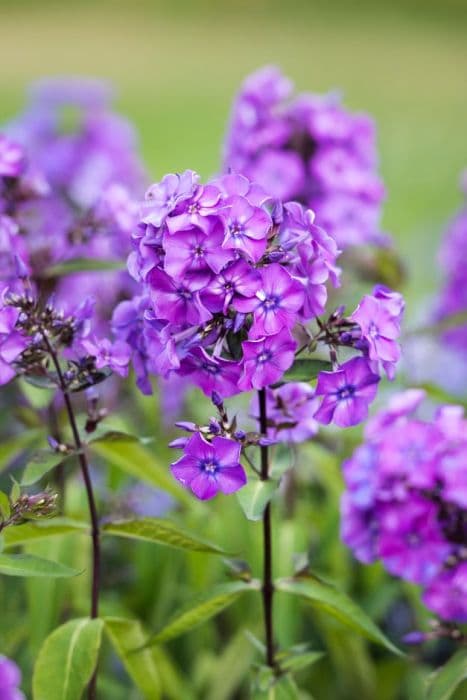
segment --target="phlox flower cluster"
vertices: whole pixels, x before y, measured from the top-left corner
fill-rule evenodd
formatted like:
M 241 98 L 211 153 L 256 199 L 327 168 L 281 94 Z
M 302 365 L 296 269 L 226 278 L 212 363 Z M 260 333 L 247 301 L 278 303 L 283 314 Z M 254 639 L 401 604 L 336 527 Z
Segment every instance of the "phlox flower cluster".
M 21 681 L 21 673 L 19 668 L 15 662 L 5 656 L 0 655 L 0 697 L 3 700 L 25 700 L 25 697 L 19 688 Z
M 39 83 L 34 87 L 26 110 L 5 126 L 0 138 L 0 278 L 11 285 L 17 277 L 18 264 L 48 294 L 54 290 L 64 307 L 74 298 L 94 295 L 97 301 L 97 316 L 108 319 L 115 303 L 132 292 L 131 279 L 126 272 L 105 272 L 107 284 L 102 284 L 102 272 L 81 272 L 67 275 L 58 280 L 50 271 L 57 265 L 73 259 L 83 258 L 118 262 L 126 257 L 130 249 L 130 234 L 136 223 L 137 205 L 133 198 L 145 184 L 144 172 L 137 151 L 135 137 L 129 124 L 110 110 L 109 102 L 111 95 L 106 86 L 96 81 L 51 80 Z
M 423 600 L 428 607 L 446 621 L 467 622 L 467 422 L 460 406 L 444 406 L 438 409 L 432 420 L 422 420 L 414 413 L 425 397 L 422 390 L 410 390 L 393 397 L 388 406 L 367 423 L 364 442 L 344 464 L 345 492 L 342 501 L 342 538 L 361 562 L 368 563 L 380 559 L 389 572 L 424 587 Z
M 438 311 L 437 315 L 440 320 L 459 313 L 467 313 L 467 205 L 465 204 L 451 222 L 446 232 L 440 252 L 440 262 L 446 279 L 438 301 Z M 449 346 L 454 348 L 464 355 L 467 351 L 467 322 L 455 324 L 453 328 L 444 331 L 443 336 Z M 463 178 L 462 189 L 467 197 L 467 170 Z
M 328 281 L 337 286 L 340 272 L 336 262 L 339 251 L 334 240 L 314 223 L 314 213 L 296 202 L 282 203 L 269 197 L 260 186 L 235 172 L 216 178 L 204 186 L 192 170 L 179 174 L 169 174 L 147 191 L 128 269 L 140 284 L 141 295 L 118 306 L 112 320 L 116 335 L 131 346 L 139 387 L 144 391 L 150 391 L 148 375 L 179 376 L 199 387 L 207 396 L 222 400 L 238 393 L 265 389 L 280 382 L 300 352 L 324 345 L 332 358 L 331 372 L 320 372 L 316 390 L 298 385 L 268 391 L 267 401 L 276 405 L 273 432 L 281 433 L 280 439 L 299 440 L 316 432 L 317 422 L 345 427 L 365 419 L 383 370 L 391 377 L 400 352 L 397 342 L 403 310 L 402 295 L 380 286 L 363 299 L 353 314 L 347 318 L 341 308 L 322 321 L 319 317 L 325 312 Z M 228 460 L 210 469 L 210 485 L 195 480 L 192 489 L 199 498 L 209 498 L 218 490 L 234 489 L 231 481 L 222 488 L 215 477 L 223 470 L 239 464 L 239 445 L 226 446 L 225 440 L 244 441 L 224 420 L 223 428 L 196 434 L 182 445 L 187 459 L 196 458 L 199 471 L 213 450 Z M 350 349 L 360 353 L 339 364 L 338 355 L 340 349 L 348 355 Z M 182 483 L 189 485 L 194 481 L 195 466 L 191 471 Z M 237 488 L 245 482 L 238 478 L 235 482 Z M 173 474 L 182 480 L 178 467 Z M 285 405 L 287 416 L 279 417 Z M 315 322 L 316 330 L 306 328 Z
M 320 95 L 309 93 L 294 95 L 293 84 L 276 67 L 265 67 L 252 74 L 246 79 L 235 100 L 224 150 L 224 169 L 240 172 L 262 185 L 269 194 L 284 201 L 293 199 L 312 209 L 316 214 L 316 223 L 324 228 L 342 247 L 365 244 L 388 245 L 390 238 L 381 232 L 379 223 L 381 204 L 384 197 L 384 187 L 378 174 L 374 124 L 367 115 L 350 112 L 344 108 L 336 94 Z

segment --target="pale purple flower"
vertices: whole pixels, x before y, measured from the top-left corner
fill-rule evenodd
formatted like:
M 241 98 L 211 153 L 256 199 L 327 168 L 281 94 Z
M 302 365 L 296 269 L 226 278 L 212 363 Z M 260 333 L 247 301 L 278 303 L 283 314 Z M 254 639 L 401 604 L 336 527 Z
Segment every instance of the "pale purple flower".
M 160 182 L 153 185 L 147 190 L 145 200 L 142 206 L 142 215 L 141 220 L 145 223 L 151 224 L 155 226 L 160 226 L 168 215 L 175 210 L 176 206 L 181 202 L 191 197 L 194 192 L 198 179 L 198 175 L 193 171 L 187 170 L 180 174 L 167 174 Z
M 200 299 L 199 293 L 206 285 L 210 278 L 210 273 L 205 273 L 186 275 L 179 282 L 164 271 L 154 268 L 148 276 L 149 292 L 156 313 L 159 318 L 169 320 L 174 324 L 182 326 L 186 324 L 195 325 L 209 320 L 211 314 L 203 305 Z
M 366 419 L 369 405 L 376 396 L 377 388 L 380 377 L 373 372 L 370 365 L 365 359 L 356 357 L 341 365 L 338 370 L 331 372 L 319 372 L 316 390 L 316 396 L 323 396 L 323 400 L 315 415 L 315 419 L 319 422 L 325 424 L 333 422 L 340 427 L 348 427 L 359 423 Z
M 265 252 L 267 235 L 272 225 L 272 221 L 270 216 L 263 208 L 252 206 L 245 197 L 235 196 L 230 199 L 228 209 L 226 213 L 226 222 L 227 230 L 225 240 L 223 246 L 228 249 L 240 250 L 255 262 L 257 262 Z
M 117 341 L 113 343 L 107 338 L 98 339 L 94 338 L 86 338 L 81 341 L 82 348 L 91 356 L 95 357 L 95 363 L 97 368 L 109 368 L 114 372 L 123 377 L 128 375 L 128 367 L 131 355 L 131 349 L 129 345 L 123 341 Z
M 19 311 L 11 306 L 6 306 L 0 305 L 0 385 L 6 384 L 16 376 L 16 370 L 13 363 L 26 348 L 29 340 L 16 329 L 16 325 L 19 315 Z
M 216 437 L 210 442 L 201 437 L 200 433 L 195 433 L 189 440 L 184 449 L 184 455 L 177 461 L 171 465 L 171 470 L 176 479 L 192 491 L 197 498 L 204 500 L 212 498 L 220 491 L 225 494 L 230 494 L 235 492 L 245 485 L 247 480 L 244 470 L 240 463 L 240 457 L 241 445 L 235 441 L 222 437 Z
M 0 177 L 18 178 L 24 171 L 26 162 L 24 152 L 21 146 L 8 138 L 6 135 L 0 133 Z
M 252 312 L 254 320 L 252 331 L 253 335 L 257 337 L 276 334 L 283 328 L 291 328 L 295 325 L 299 309 L 303 306 L 304 296 L 303 287 L 279 264 L 275 263 L 261 269 L 261 285 L 253 297 L 237 300 L 235 307 L 240 311 L 244 313 Z
M 226 313 L 231 304 L 234 308 L 238 308 L 238 302 L 245 298 L 252 297 L 260 287 L 261 283 L 261 277 L 258 271 L 254 269 L 244 261 L 240 259 L 225 267 L 217 274 L 206 288 L 201 293 L 201 298 L 204 305 L 212 312 L 221 312 Z
M 465 601 L 467 600 L 467 562 L 464 562 L 452 568 L 440 571 L 427 587 L 423 595 L 423 600 L 427 607 L 439 615 L 442 619 L 453 620 L 462 624 L 467 623 L 467 606 Z
M 196 227 L 173 234 L 166 234 L 164 242 L 166 253 L 164 261 L 164 270 L 174 278 L 182 278 L 185 273 L 204 272 L 211 271 L 218 274 L 226 264 L 232 260 L 233 256 L 232 252 L 221 248 L 225 235 L 224 228 L 220 220 L 215 220 L 208 232 Z
M 0 696 L 1 700 L 25 700 L 24 694 L 20 691 L 19 686 L 21 682 L 21 673 L 19 668 L 15 662 L 5 656 L 0 655 Z
M 275 334 L 254 340 L 246 341 L 242 344 L 244 357 L 244 370 L 238 387 L 247 392 L 251 388 L 260 389 L 268 386 L 279 380 L 287 369 L 293 364 L 297 343 L 286 328 Z
M 180 373 L 184 376 L 187 375 L 209 398 L 215 390 L 221 397 L 226 398 L 238 393 L 238 384 L 241 372 L 241 367 L 239 363 L 234 361 L 228 360 L 218 357 L 211 357 L 203 348 L 195 347 L 184 357 L 183 366 Z

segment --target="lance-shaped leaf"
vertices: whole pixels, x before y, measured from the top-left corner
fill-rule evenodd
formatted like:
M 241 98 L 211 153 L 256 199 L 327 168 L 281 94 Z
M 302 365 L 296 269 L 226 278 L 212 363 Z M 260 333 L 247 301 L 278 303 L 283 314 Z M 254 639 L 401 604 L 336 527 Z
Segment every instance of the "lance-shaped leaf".
M 38 429 L 33 429 L 31 430 L 25 430 L 10 439 L 2 440 L 0 446 L 0 472 L 5 468 L 26 448 L 30 447 L 41 439 L 43 435 L 43 431 Z
M 369 639 L 400 655 L 401 653 L 381 631 L 367 615 L 353 600 L 330 584 L 315 577 L 310 576 L 293 579 L 281 579 L 276 584 L 277 589 L 283 592 L 299 596 L 317 608 L 326 612 L 347 626 Z
M 291 368 L 284 374 L 281 383 L 285 382 L 310 382 L 317 378 L 320 371 L 332 371 L 332 364 L 328 361 L 316 359 L 297 358 Z
M 241 489 L 237 493 L 237 498 L 244 513 L 247 519 L 253 521 L 260 520 L 267 505 L 271 500 L 279 485 L 278 482 L 270 479 L 264 481 L 257 479 L 250 479 L 248 483 Z
M 9 496 L 0 490 L 0 522 L 7 520 L 9 518 L 11 511 L 11 506 Z
M 204 552 L 216 554 L 226 554 L 226 552 L 216 546 L 205 541 L 198 537 L 179 529 L 171 523 L 162 519 L 146 517 L 141 519 L 115 522 L 105 524 L 102 529 L 104 533 L 117 536 L 146 541 L 190 551 Z
M 77 576 L 80 572 L 76 570 L 57 562 L 52 561 L 27 554 L 0 554 L 0 574 L 23 577 L 45 577 L 58 578 Z
M 45 521 L 29 522 L 13 527 L 5 528 L 4 535 L 5 548 L 9 548 L 27 544 L 36 541 L 68 534 L 87 534 L 89 527 L 87 523 L 64 518 L 53 518 L 55 519 Z
M 98 259 L 99 258 L 76 258 L 46 268 L 41 274 L 42 277 L 49 278 L 61 277 L 68 274 L 72 274 L 77 272 L 96 271 L 112 271 L 125 269 L 125 265 L 122 261 Z
M 72 451 L 62 454 L 49 450 L 38 450 L 30 455 L 29 459 L 22 477 L 21 482 L 21 486 L 28 486 L 34 484 L 54 468 L 77 454 L 77 451 Z
M 173 639 L 191 630 L 218 614 L 238 599 L 244 592 L 260 590 L 259 582 L 255 581 L 251 582 L 236 581 L 217 586 L 207 593 L 200 596 L 174 615 L 165 627 L 149 639 L 147 645 L 159 644 Z
M 98 619 L 83 618 L 70 621 L 54 630 L 46 640 L 41 648 L 35 664 L 33 679 L 33 692 L 34 700 L 80 700 L 85 689 L 91 678 L 96 666 L 102 637 L 103 621 Z
M 463 648 L 455 653 L 443 667 L 430 677 L 427 692 L 427 700 L 448 700 L 459 687 L 463 681 L 467 680 L 467 648 Z
M 130 677 L 147 700 L 157 700 L 162 696 L 160 679 L 155 656 L 150 648 L 141 649 L 147 638 L 140 622 L 136 620 L 109 617 L 104 619 L 105 629 L 116 652 Z
M 166 491 L 182 502 L 192 504 L 192 500 L 186 491 L 179 487 L 169 472 L 168 465 L 160 463 L 154 453 L 134 440 L 110 440 L 96 441 L 89 445 L 89 449 L 107 462 L 139 480 Z

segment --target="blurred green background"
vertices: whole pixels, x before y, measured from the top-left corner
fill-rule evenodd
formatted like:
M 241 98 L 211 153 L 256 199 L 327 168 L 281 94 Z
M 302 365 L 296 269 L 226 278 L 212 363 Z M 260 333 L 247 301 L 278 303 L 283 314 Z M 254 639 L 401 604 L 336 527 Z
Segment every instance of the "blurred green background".
M 409 257 L 412 273 L 408 300 L 421 299 L 436 286 L 435 251 L 444 223 L 460 200 L 457 185 L 460 170 L 467 165 L 465 130 L 467 107 L 467 4 L 464 0 L 410 0 L 341 2 L 241 0 L 215 2 L 186 0 L 181 2 L 105 0 L 57 3 L 44 0 L 0 0 L 0 122 L 6 119 L 22 106 L 27 85 L 40 76 L 72 74 L 110 78 L 118 90 L 120 109 L 133 120 L 141 136 L 143 152 L 154 179 L 166 172 L 191 167 L 208 176 L 218 169 L 221 144 L 232 97 L 246 74 L 265 63 L 278 63 L 295 81 L 298 89 L 317 91 L 341 89 L 350 108 L 370 111 L 378 122 L 382 169 L 388 190 L 384 224 L 394 235 L 403 254 Z

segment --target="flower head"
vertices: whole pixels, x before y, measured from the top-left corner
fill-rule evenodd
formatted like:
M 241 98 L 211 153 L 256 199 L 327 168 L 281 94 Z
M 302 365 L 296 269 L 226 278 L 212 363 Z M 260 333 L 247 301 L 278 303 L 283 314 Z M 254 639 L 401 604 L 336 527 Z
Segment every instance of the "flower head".
M 222 437 L 214 437 L 211 443 L 201 437 L 200 433 L 195 433 L 189 440 L 184 449 L 184 455 L 177 461 L 171 465 L 171 470 L 176 479 L 191 490 L 199 499 L 204 500 L 212 498 L 220 491 L 226 494 L 233 493 L 246 484 L 246 475 L 240 463 L 240 444 L 232 440 Z

